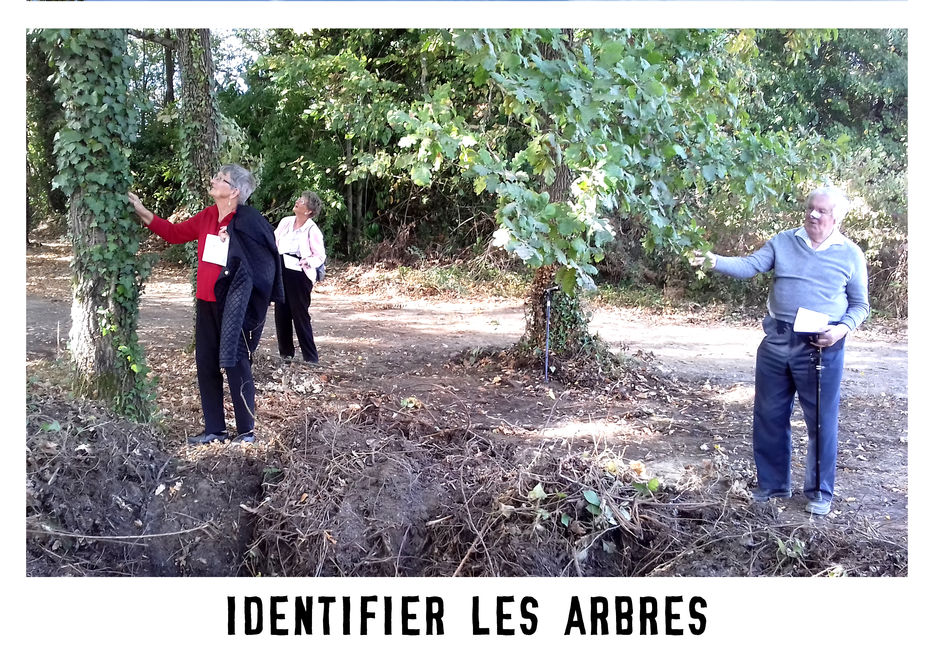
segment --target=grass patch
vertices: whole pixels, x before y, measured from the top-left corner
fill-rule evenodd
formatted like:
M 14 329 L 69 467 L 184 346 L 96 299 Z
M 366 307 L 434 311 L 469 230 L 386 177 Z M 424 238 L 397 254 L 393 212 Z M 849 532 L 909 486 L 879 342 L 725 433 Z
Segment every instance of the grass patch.
M 493 295 L 507 297 L 524 297 L 530 282 L 529 274 L 503 270 L 488 264 L 473 261 L 448 264 L 423 264 L 415 267 L 399 266 L 397 270 L 398 283 L 408 290 L 426 295 L 432 295 L 462 297 Z

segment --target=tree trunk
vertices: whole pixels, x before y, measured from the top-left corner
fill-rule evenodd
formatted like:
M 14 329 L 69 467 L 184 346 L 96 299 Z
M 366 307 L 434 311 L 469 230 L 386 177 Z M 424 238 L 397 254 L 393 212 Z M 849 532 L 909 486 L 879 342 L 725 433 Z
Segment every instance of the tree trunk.
M 73 305 L 69 344 L 77 394 L 108 400 L 119 411 L 141 420 L 150 416 L 150 397 L 142 349 L 136 334 L 140 290 L 150 264 L 137 256 L 142 228 L 131 218 L 125 195 L 130 185 L 128 151 L 136 130 L 135 110 L 128 101 L 130 74 L 126 57 L 126 32 L 115 30 L 75 30 L 49 32 L 46 38 L 53 40 L 67 131 L 61 131 L 56 138 L 60 182 L 69 197 L 68 223 L 73 247 Z M 96 99 L 105 94 L 114 101 L 104 104 Z
M 87 395 L 105 398 L 119 391 L 116 383 L 121 380 L 118 367 L 115 348 L 102 332 L 100 309 L 106 310 L 114 325 L 120 325 L 124 320 L 118 306 L 113 303 L 115 283 L 101 277 L 92 264 L 84 262 L 79 255 L 86 254 L 106 244 L 104 232 L 97 228 L 93 216 L 84 203 L 84 195 L 79 191 L 72 195 L 68 215 L 69 226 L 73 242 L 77 244 L 72 264 L 73 278 L 73 295 L 69 341 L 72 361 L 77 373 L 77 389 Z
M 174 82 L 175 74 L 175 54 L 174 49 L 164 44 L 165 88 L 164 105 L 167 106 L 175 102 Z M 166 39 L 172 39 L 171 30 L 166 29 L 164 35 Z
M 214 90 L 214 68 L 211 53 L 209 29 L 178 29 L 176 41 L 181 82 L 180 94 L 181 110 L 180 128 L 181 132 L 183 206 L 182 215 L 189 216 L 214 203 L 208 193 L 210 180 L 220 167 L 219 154 L 220 138 L 218 124 L 218 115 Z M 197 257 L 195 243 L 189 243 L 186 247 L 191 287 L 193 299 L 196 288 Z M 189 349 L 194 349 L 194 335 L 192 329 L 192 339 Z
M 581 348 L 581 342 L 588 334 L 586 319 L 581 312 L 577 290 L 567 293 L 557 289 L 550 296 L 552 304 L 549 324 L 547 316 L 548 289 L 555 286 L 554 277 L 558 269 L 558 265 L 547 265 L 538 269 L 533 279 L 526 302 L 526 319 L 525 342 L 542 353 L 547 349 L 556 354 L 574 354 Z M 545 187 L 551 203 L 565 203 L 569 201 L 572 173 L 559 154 L 555 154 L 555 160 L 559 162 L 553 182 Z M 542 56 L 546 59 L 555 59 L 558 55 L 548 44 L 541 47 Z M 572 30 L 563 30 L 569 48 L 572 43 Z M 545 125 L 544 130 L 557 131 L 551 121 L 549 126 Z
M 550 293 L 551 311 L 549 323 L 547 313 L 548 289 L 555 287 L 555 275 L 558 269 L 558 265 L 546 265 L 537 269 L 529 289 L 526 301 L 526 325 L 524 342 L 542 353 L 547 349 L 553 354 L 574 354 L 580 349 L 581 341 L 588 333 L 586 320 L 581 311 L 577 290 L 568 293 L 558 288 Z M 571 174 L 566 165 L 562 164 L 557 171 L 555 181 L 546 188 L 552 202 L 566 202 L 569 198 Z
M 347 255 L 356 255 L 356 249 L 357 245 L 356 238 L 356 224 L 357 213 L 355 204 L 356 202 L 356 197 L 354 189 L 354 182 L 347 180 L 345 193 L 347 210 L 347 215 L 345 223 L 346 251 Z M 350 140 L 344 139 L 344 153 L 345 163 L 348 169 L 351 165 L 352 153 L 352 146 Z
M 178 29 L 177 33 L 178 59 L 181 76 L 180 100 L 182 109 L 181 132 L 183 178 L 186 212 L 193 213 L 212 203 L 208 193 L 209 181 L 219 167 L 219 147 L 220 141 L 214 90 L 214 68 L 211 54 L 209 29 Z

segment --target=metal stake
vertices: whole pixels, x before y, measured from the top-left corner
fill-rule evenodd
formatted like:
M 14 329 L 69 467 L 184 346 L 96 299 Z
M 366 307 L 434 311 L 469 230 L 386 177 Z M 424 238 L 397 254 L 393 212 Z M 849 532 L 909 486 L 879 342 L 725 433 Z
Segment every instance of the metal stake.
M 552 294 L 558 288 L 556 285 L 545 290 L 546 306 L 546 342 L 544 368 L 544 376 L 545 382 L 549 382 L 549 338 L 550 318 Z
M 816 458 L 815 462 L 816 476 L 816 486 L 818 499 L 822 499 L 821 490 L 821 466 L 820 462 L 821 448 L 821 377 L 823 368 L 822 361 L 822 347 L 817 347 L 815 370 L 816 370 L 816 425 L 815 442 Z

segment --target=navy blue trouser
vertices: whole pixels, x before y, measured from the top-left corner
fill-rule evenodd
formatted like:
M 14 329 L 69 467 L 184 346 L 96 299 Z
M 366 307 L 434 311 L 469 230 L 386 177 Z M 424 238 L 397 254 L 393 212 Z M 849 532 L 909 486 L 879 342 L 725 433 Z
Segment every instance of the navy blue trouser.
M 753 436 L 753 447 L 760 489 L 791 492 L 791 461 L 792 445 L 790 420 L 794 405 L 794 395 L 798 397 L 808 430 L 809 439 L 803 493 L 811 500 L 832 499 L 836 467 L 839 401 L 844 359 L 844 338 L 832 346 L 822 350 L 822 375 L 820 381 L 819 484 L 817 484 L 816 363 L 817 348 L 810 345 L 807 338 L 793 333 L 792 325 L 767 316 L 762 323 L 766 335 L 758 348 L 756 367 Z
M 224 433 L 226 428 L 223 404 L 223 377 L 219 363 L 222 310 L 217 302 L 197 300 L 196 312 L 195 355 L 198 383 L 206 433 Z M 248 355 L 240 360 L 235 367 L 225 369 L 234 409 L 237 435 L 254 430 L 255 414 L 255 389 L 251 367 L 251 357 L 258 346 L 263 328 L 261 324 L 246 336 Z
M 293 325 L 303 359 L 308 362 L 318 362 L 319 357 L 314 338 L 309 314 L 310 296 L 313 284 L 303 271 L 298 271 L 282 267 L 285 303 L 274 303 L 274 314 L 279 354 L 284 357 L 294 357 L 295 351 L 293 335 Z

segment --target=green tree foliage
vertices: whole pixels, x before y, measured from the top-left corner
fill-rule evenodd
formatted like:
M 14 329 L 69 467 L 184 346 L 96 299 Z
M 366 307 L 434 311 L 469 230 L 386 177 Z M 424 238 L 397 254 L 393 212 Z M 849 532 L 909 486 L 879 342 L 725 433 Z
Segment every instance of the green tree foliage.
M 748 80 L 742 78 L 731 32 L 724 31 L 482 30 L 460 32 L 455 36 L 475 85 L 490 88 L 500 116 L 522 128 L 502 139 L 503 131 L 481 127 L 450 100 L 447 87 L 436 88 L 431 98 L 391 117 L 405 133 L 398 146 L 405 151 L 394 161 L 420 185 L 428 185 L 446 161 L 455 160 L 473 180 L 476 193 L 490 192 L 498 199 L 496 241 L 534 268 L 554 269 L 556 281 L 567 294 L 592 286 L 597 267 L 614 232 L 611 218 L 623 216 L 643 227 L 645 248 L 677 254 L 701 240 L 696 218 L 712 197 L 740 200 L 745 213 L 791 190 L 832 154 L 818 138 L 808 141 L 791 132 L 763 129 L 747 112 Z M 533 322 L 539 326 L 548 278 L 537 278 L 528 300 Z M 568 199 L 555 199 L 548 190 L 564 167 L 573 176 Z M 544 341 L 537 327 L 529 334 L 540 348 Z
M 755 249 L 777 231 L 799 225 L 803 198 L 815 185 L 829 181 L 846 189 L 856 204 L 845 220 L 844 232 L 861 246 L 868 257 L 873 307 L 897 314 L 906 313 L 907 237 L 906 189 L 907 73 L 906 32 L 897 30 L 744 30 L 732 33 L 729 50 L 735 54 L 734 76 L 744 82 L 743 106 L 752 125 L 763 134 L 787 136 L 789 163 L 810 161 L 809 168 L 781 168 L 777 173 L 788 184 L 767 204 L 748 211 L 733 190 L 704 196 L 701 213 L 706 237 L 722 254 L 742 254 Z M 716 282 L 717 289 L 727 288 L 738 300 L 761 302 L 768 283 L 766 277 L 749 282 Z M 693 276 L 682 264 L 667 264 L 668 273 L 687 281 Z M 708 284 L 694 281 L 693 288 L 703 290 Z
M 289 213 L 296 193 L 305 189 L 316 190 L 326 204 L 321 224 L 332 254 L 360 257 L 366 248 L 408 226 L 439 242 L 451 238 L 451 230 L 475 213 L 476 197 L 457 177 L 456 167 L 449 167 L 450 178 L 429 189 L 418 189 L 407 175 L 392 167 L 398 135 L 387 119 L 389 113 L 405 108 L 441 83 L 463 79 L 466 75 L 455 59 L 448 32 L 397 30 L 325 30 L 302 34 L 281 30 L 253 39 L 253 45 L 265 53 L 246 73 L 247 91 L 225 88 L 220 97 L 225 111 L 235 117 L 247 132 L 262 163 L 256 201 L 273 217 Z M 479 99 L 459 96 L 462 105 L 476 104 Z M 469 85 L 452 84 L 453 88 L 474 92 Z
M 252 202 L 274 220 L 289 213 L 296 193 L 314 189 L 326 203 L 322 224 L 331 255 L 358 258 L 385 239 L 410 236 L 422 247 L 453 251 L 490 237 L 538 273 L 528 297 L 533 343 L 538 343 L 543 293 L 555 280 L 571 299 L 558 304 L 565 319 L 579 290 L 627 274 L 655 271 L 658 282 L 694 277 L 680 255 L 704 239 L 723 253 L 747 252 L 776 230 L 799 223 L 800 200 L 810 187 L 827 179 L 848 188 L 858 202 L 845 227 L 869 255 L 874 295 L 888 295 L 890 308 L 906 307 L 906 32 L 894 30 L 339 30 L 243 32 L 240 36 L 260 56 L 253 62 L 220 40 L 218 73 L 227 78 L 216 99 L 216 147 L 191 149 L 195 132 L 182 139 L 186 106 L 166 102 L 164 45 L 150 51 L 134 43 L 130 85 L 144 98 L 132 162 L 138 185 L 151 189 L 164 216 L 173 212 L 197 177 L 183 174 L 197 155 L 234 154 L 253 168 L 260 182 Z M 30 102 L 32 108 L 53 108 L 39 96 L 41 58 L 30 57 Z M 30 173 L 41 164 L 37 116 L 30 115 Z M 194 66 L 205 90 L 211 87 L 210 67 Z M 556 330 L 555 335 L 583 342 L 586 334 Z M 200 40 L 201 62 L 210 55 Z
M 140 290 L 148 272 L 148 265 L 136 259 L 142 230 L 129 213 L 125 195 L 130 185 L 129 148 L 137 132 L 135 102 L 128 94 L 132 62 L 126 52 L 126 34 L 117 30 L 49 30 L 42 33 L 56 67 L 57 92 L 64 109 L 64 124 L 54 140 L 59 173 L 53 181 L 69 198 L 69 225 L 74 254 L 72 263 L 74 287 L 70 348 L 78 392 L 113 402 L 117 410 L 142 420 L 151 414 L 151 395 L 143 353 L 136 334 Z
M 53 225 L 64 225 L 64 219 L 67 208 L 67 200 L 60 190 L 53 188 L 52 181 L 55 173 L 54 136 L 62 121 L 62 106 L 56 99 L 51 79 L 54 71 L 48 61 L 48 53 L 37 33 L 30 33 L 26 39 L 26 84 L 27 88 L 26 115 L 27 152 L 26 157 L 27 179 L 27 221 L 26 228 L 27 238 L 34 227 L 44 220 L 51 220 Z
M 822 39 L 798 53 L 782 48 L 774 32 L 763 32 L 756 35 L 760 50 L 757 78 L 762 101 L 760 114 L 770 127 L 797 126 L 844 146 L 825 176 L 847 187 L 856 203 L 846 220 L 846 233 L 860 244 L 868 257 L 873 297 L 880 306 L 894 313 L 906 313 L 907 291 L 907 34 L 905 30 L 839 30 L 832 39 Z
M 128 51 L 134 62 L 130 87 L 139 113 L 138 136 L 132 147 L 131 163 L 134 191 L 147 201 L 151 208 L 163 217 L 167 217 L 182 205 L 183 195 L 178 104 L 174 97 L 174 64 L 166 66 L 166 46 L 141 35 L 128 39 Z M 171 33 L 153 36 L 173 44 Z M 174 47 L 168 50 L 174 55 Z

